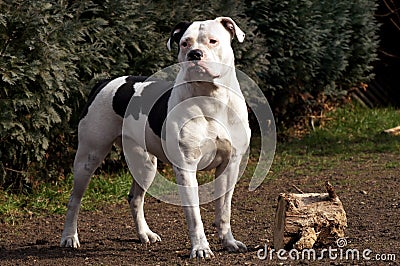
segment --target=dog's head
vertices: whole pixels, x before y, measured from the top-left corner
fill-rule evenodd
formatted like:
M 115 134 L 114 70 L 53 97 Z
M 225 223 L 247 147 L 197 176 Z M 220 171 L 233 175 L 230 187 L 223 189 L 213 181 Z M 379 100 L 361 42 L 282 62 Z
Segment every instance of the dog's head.
M 225 65 L 230 67 L 234 67 L 234 56 L 231 44 L 232 39 L 237 38 L 239 42 L 243 42 L 245 35 L 232 19 L 228 17 L 219 17 L 214 20 L 199 21 L 193 22 L 183 22 L 179 23 L 172 29 L 170 37 L 167 44 L 169 51 L 173 43 L 178 44 L 178 62 L 186 62 L 185 67 L 187 71 L 195 72 L 201 75 L 205 75 L 213 79 L 220 77 L 222 74 L 217 65 Z

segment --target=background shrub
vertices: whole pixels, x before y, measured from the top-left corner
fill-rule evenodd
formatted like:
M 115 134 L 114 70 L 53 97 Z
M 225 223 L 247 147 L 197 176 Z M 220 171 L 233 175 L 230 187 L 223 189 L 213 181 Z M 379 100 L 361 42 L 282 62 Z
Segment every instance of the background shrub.
M 259 75 L 261 79 L 262 87 L 275 111 L 278 122 L 289 123 L 305 113 L 322 107 L 326 97 L 335 98 L 346 93 L 351 86 L 358 86 L 372 77 L 371 64 L 376 59 L 377 37 L 377 27 L 374 17 L 376 6 L 375 2 L 361 0 L 349 1 L 298 0 L 282 1 L 268 0 L 268 1 L 253 1 L 248 13 L 253 19 L 263 37 L 266 59 L 270 62 Z
M 238 68 L 244 71 L 259 83 L 260 87 L 268 97 L 279 122 L 286 125 L 300 116 L 319 108 L 326 97 L 336 97 L 353 86 L 357 86 L 371 77 L 371 63 L 376 57 L 376 24 L 373 18 L 375 3 L 371 0 L 342 1 L 335 3 L 319 0 L 220 1 L 199 1 L 195 3 L 184 1 L 161 1 L 145 3 L 125 0 L 105 1 L 45 1 L 4 0 L 0 2 L 0 158 L 0 186 L 32 187 L 41 182 L 57 182 L 70 170 L 76 145 L 76 130 L 79 115 L 89 90 L 99 79 L 127 74 L 149 75 L 175 62 L 175 52 L 169 53 L 165 45 L 172 27 L 179 21 L 205 19 L 220 16 L 232 16 L 246 33 L 248 39 L 242 44 L 234 43 Z

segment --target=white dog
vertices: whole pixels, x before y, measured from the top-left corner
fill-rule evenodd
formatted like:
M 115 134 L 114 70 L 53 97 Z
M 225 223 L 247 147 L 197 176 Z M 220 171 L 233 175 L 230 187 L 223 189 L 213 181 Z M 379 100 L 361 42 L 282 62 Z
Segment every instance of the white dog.
M 196 170 L 216 169 L 215 190 L 218 194 L 216 201 L 215 225 L 223 247 L 232 252 L 246 252 L 246 246 L 232 236 L 230 221 L 233 189 L 239 174 L 239 164 L 249 145 L 250 133 L 246 103 L 240 89 L 234 66 L 234 56 L 230 41 L 235 37 L 242 43 L 245 35 L 232 19 L 227 17 L 220 17 L 213 20 L 178 23 L 172 31 L 167 45 L 170 50 L 173 43 L 179 45 L 178 61 L 182 63 L 181 68 L 172 87 L 166 89 L 166 83 L 161 81 L 145 81 L 146 77 L 135 77 L 127 76 L 105 81 L 96 85 L 92 91 L 78 127 L 79 144 L 74 163 L 74 188 L 69 202 L 65 225 L 61 241 L 61 246 L 76 248 L 80 246 L 77 231 L 77 220 L 82 197 L 88 185 L 91 176 L 109 152 L 113 142 L 121 143 L 123 118 L 129 118 L 128 142 L 124 144 L 124 151 L 128 147 L 130 156 L 128 163 L 135 178 L 128 198 L 139 238 L 144 243 L 160 241 L 160 237 L 150 229 L 145 220 L 143 208 L 145 192 L 155 177 L 157 158 L 172 165 L 174 170 L 187 223 L 192 247 L 190 257 L 207 258 L 214 256 L 205 235 L 200 213 Z M 134 130 L 144 125 L 145 130 Z M 126 109 L 130 100 L 129 106 L 134 108 Z

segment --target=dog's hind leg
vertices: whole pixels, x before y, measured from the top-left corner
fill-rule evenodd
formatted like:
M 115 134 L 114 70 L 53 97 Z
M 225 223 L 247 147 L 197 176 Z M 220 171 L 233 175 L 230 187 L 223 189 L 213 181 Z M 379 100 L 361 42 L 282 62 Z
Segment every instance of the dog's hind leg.
M 88 132 L 87 127 L 85 127 L 85 122 L 80 126 L 79 133 L 79 143 L 77 152 L 75 157 L 73 175 L 74 173 L 74 181 L 73 190 L 68 204 L 68 208 L 60 245 L 63 247 L 67 247 L 78 248 L 80 245 L 77 230 L 77 221 L 82 198 L 90 181 L 91 176 L 99 166 L 110 151 L 110 150 L 115 139 L 115 135 L 101 130 L 96 134 L 92 132 Z
M 128 199 L 138 236 L 142 243 L 153 243 L 161 240 L 160 236 L 151 231 L 145 219 L 144 212 L 144 200 L 146 192 L 154 179 L 157 169 L 157 161 L 156 157 L 148 153 L 133 141 L 127 141 L 130 143 L 124 143 L 124 147 L 129 147 L 129 151 L 125 150 L 125 154 L 130 153 L 126 158 L 127 162 L 132 174 L 134 176 Z

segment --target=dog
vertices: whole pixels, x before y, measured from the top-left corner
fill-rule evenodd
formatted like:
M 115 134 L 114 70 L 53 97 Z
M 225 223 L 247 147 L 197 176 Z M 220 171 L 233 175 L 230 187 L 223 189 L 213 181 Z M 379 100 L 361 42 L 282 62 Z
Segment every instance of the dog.
M 82 197 L 90 181 L 91 176 L 105 158 L 114 143 L 121 145 L 124 119 L 130 119 L 127 136 L 129 140 L 124 145 L 124 151 L 128 148 L 132 159 L 126 160 L 134 177 L 128 198 L 138 236 L 142 243 L 153 243 L 161 240 L 160 236 L 152 231 L 145 220 L 143 207 L 145 194 L 155 176 L 157 169 L 157 158 L 164 162 L 172 164 L 175 175 L 191 241 L 190 258 L 209 258 L 214 256 L 206 237 L 200 213 L 198 186 L 196 175 L 197 170 L 215 169 L 215 191 L 219 193 L 215 201 L 216 207 L 214 224 L 223 247 L 230 252 L 244 252 L 248 249 L 244 244 L 233 237 L 230 223 L 232 194 L 239 175 L 239 164 L 249 145 L 251 132 L 249 127 L 247 107 L 239 85 L 234 66 L 234 55 L 231 43 L 235 36 L 239 42 L 243 42 L 245 34 L 230 17 L 219 17 L 213 20 L 178 23 L 172 30 L 167 45 L 170 51 L 175 43 L 178 47 L 178 57 L 181 67 L 174 83 L 167 89 L 161 89 L 162 93 L 156 94 L 159 89 L 169 87 L 162 81 L 146 81 L 146 77 L 126 76 L 100 82 L 92 90 L 78 126 L 78 145 L 73 168 L 74 179 L 73 190 L 70 198 L 60 245 L 64 247 L 78 248 L 80 245 L 77 230 L 77 221 Z M 144 122 L 144 130 L 134 130 L 138 127 L 142 127 Z M 154 96 L 158 100 L 148 101 Z M 128 106 L 134 107 L 127 111 Z

